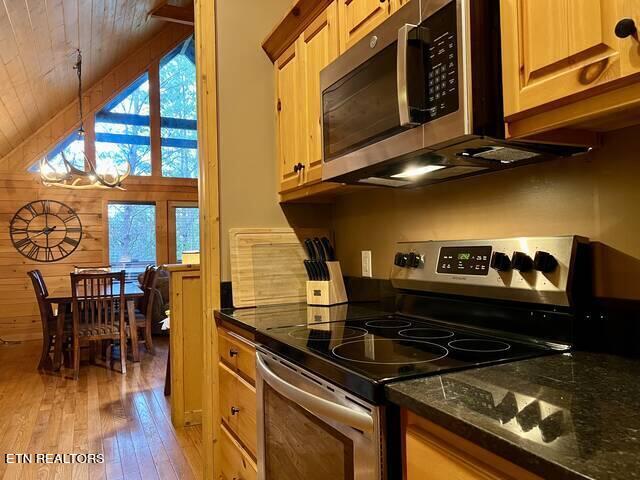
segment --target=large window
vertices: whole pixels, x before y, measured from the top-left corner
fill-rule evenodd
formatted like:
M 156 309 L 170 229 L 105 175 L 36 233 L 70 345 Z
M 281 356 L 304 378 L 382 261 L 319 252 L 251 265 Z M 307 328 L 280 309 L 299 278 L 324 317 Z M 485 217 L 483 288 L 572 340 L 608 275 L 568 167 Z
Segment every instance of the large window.
M 169 177 L 197 178 L 198 174 L 197 139 L 197 103 L 193 37 L 192 36 L 163 59 L 160 64 L 160 100 L 162 175 Z
M 131 175 L 151 175 L 150 113 L 149 90 L 149 82 L 148 75 L 144 74 L 101 110 L 96 115 L 96 170 L 114 165 L 122 172 L 124 163 L 128 160 L 131 166 Z
M 146 265 L 156 263 L 156 209 L 154 204 L 110 203 L 108 207 L 109 245 L 109 257 L 112 268 L 116 270 L 125 269 L 129 277 L 143 271 Z

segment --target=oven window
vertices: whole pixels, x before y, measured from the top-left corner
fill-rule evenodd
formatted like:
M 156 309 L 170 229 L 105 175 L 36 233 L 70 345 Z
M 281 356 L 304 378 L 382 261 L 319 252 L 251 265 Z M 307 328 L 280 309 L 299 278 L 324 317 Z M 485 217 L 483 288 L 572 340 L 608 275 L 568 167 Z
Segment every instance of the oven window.
M 403 129 L 400 125 L 397 89 L 397 43 L 393 43 L 324 91 L 322 96 L 323 106 L 323 143 L 325 162 L 362 147 L 384 139 Z
M 264 426 L 265 476 L 266 480 L 354 480 L 354 446 L 351 440 L 301 407 L 281 395 L 264 382 Z

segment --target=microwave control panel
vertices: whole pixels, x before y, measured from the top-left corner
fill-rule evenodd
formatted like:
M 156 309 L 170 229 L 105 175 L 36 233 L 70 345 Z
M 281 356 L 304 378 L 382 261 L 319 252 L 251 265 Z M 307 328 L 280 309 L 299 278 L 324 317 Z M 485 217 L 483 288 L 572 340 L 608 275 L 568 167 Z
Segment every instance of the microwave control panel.
M 427 122 L 456 111 L 459 107 L 458 90 L 458 60 L 456 30 L 457 32 L 456 2 L 451 2 L 423 21 L 421 25 L 429 30 L 430 36 L 430 43 L 427 54 L 426 63 L 427 85 Z

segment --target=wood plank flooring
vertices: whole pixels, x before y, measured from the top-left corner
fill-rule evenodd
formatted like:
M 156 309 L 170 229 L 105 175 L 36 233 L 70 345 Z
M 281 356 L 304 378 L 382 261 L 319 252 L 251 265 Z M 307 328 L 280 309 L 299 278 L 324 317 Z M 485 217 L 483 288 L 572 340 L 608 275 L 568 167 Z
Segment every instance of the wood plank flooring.
M 82 364 L 79 381 L 74 381 L 61 374 L 41 374 L 36 369 L 40 348 L 40 342 L 29 341 L 19 345 L 0 345 L 0 479 L 89 479 L 94 480 L 141 479 L 202 479 L 201 426 L 174 429 L 171 423 L 169 402 L 163 393 L 168 341 L 164 338 L 157 338 L 155 356 L 142 351 L 140 364 L 128 363 L 126 375 L 95 365 Z M 103 453 L 106 460 L 101 464 L 5 464 L 5 453 Z

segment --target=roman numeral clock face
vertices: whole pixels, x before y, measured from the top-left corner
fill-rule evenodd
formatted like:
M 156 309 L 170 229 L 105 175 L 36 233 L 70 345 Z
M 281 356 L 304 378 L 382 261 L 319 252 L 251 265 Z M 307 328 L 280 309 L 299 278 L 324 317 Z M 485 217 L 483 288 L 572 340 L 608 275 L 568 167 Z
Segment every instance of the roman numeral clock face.
M 10 224 L 10 233 L 13 245 L 22 255 L 32 260 L 40 262 L 55 262 L 68 256 L 79 246 L 82 236 L 82 225 L 78 216 L 71 208 L 64 204 L 53 200 L 38 200 L 30 203 L 22 207 L 14 216 Z

